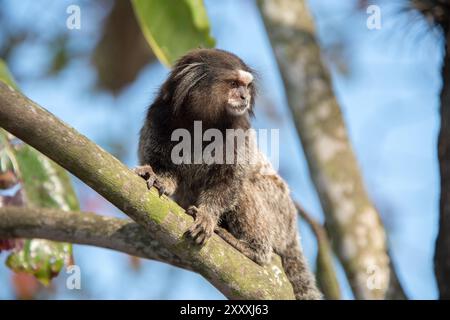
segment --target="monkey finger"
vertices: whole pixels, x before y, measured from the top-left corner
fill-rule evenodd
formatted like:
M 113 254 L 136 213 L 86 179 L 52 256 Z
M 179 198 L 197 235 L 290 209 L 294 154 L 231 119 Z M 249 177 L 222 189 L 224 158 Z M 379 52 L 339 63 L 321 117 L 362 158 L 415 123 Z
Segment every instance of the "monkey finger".
M 194 240 L 199 237 L 203 232 L 204 234 L 204 228 L 202 226 L 198 226 L 193 230 L 192 235 L 192 237 Z
M 207 231 L 205 231 L 204 236 L 204 238 L 202 242 L 202 246 L 204 244 L 211 238 L 212 234 L 211 232 Z
M 201 238 L 196 241 L 200 244 L 202 244 L 206 243 L 209 238 L 211 238 L 213 232 L 208 228 L 204 228 L 202 232 L 198 237 Z
M 157 179 L 155 179 L 153 184 L 153 188 L 154 186 L 158 191 L 158 193 L 160 197 L 164 194 L 166 194 L 166 189 L 162 183 L 161 185 L 161 182 Z
M 186 213 L 191 216 L 195 219 L 196 219 L 198 210 L 197 207 L 193 206 L 190 206 L 186 209 Z
M 202 231 L 202 227 L 198 224 L 195 224 L 191 226 L 188 231 L 188 235 L 192 238 L 195 239 L 200 232 Z
M 149 190 L 154 186 L 156 179 L 156 177 L 154 176 L 150 176 L 146 181 L 147 187 Z
M 166 194 L 165 187 L 162 186 L 158 188 L 159 193 L 159 197 L 160 197 L 164 194 Z
M 135 167 L 137 168 L 133 168 L 133 172 L 138 175 L 142 178 L 145 179 L 145 174 L 142 170 L 141 167 Z
M 204 243 L 206 239 L 206 234 L 203 232 L 201 233 L 196 237 L 195 242 L 200 245 L 204 244 Z
M 153 169 L 148 165 L 143 165 L 145 166 L 139 166 L 133 169 L 134 172 L 145 180 L 149 180 L 147 179 L 152 175 L 154 175 Z
M 145 166 L 140 166 L 133 169 L 134 172 L 146 181 L 147 188 L 150 190 L 154 186 L 158 191 L 160 197 L 164 194 L 166 193 L 166 189 L 157 178 L 157 177 L 152 168 L 148 165 L 143 165 Z

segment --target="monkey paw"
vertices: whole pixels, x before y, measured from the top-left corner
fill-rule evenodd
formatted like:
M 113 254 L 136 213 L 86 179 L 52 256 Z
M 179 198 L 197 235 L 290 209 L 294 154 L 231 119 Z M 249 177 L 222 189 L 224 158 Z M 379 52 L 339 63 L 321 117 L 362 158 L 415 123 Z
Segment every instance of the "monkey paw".
M 215 226 L 216 228 L 216 223 L 214 219 L 208 213 L 204 213 L 194 206 L 190 206 L 186 211 L 189 215 L 193 216 L 195 220 L 192 226 L 186 231 L 187 236 L 191 237 L 197 244 L 202 245 L 211 237 L 214 232 Z
M 167 196 L 166 189 L 162 183 L 158 180 L 157 176 L 149 165 L 145 165 L 143 166 L 139 166 L 133 169 L 133 171 L 145 180 L 147 185 L 148 189 L 151 189 L 151 187 L 155 187 L 158 190 L 159 196 L 166 194 Z

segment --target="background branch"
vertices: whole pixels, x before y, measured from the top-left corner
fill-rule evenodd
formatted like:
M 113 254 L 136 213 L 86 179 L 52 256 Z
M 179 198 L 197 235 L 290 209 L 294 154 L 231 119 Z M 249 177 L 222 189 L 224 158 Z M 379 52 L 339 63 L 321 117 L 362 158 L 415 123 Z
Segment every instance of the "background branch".
M 318 250 L 316 262 L 316 274 L 318 286 L 323 293 L 326 299 L 335 300 L 341 299 L 341 291 L 334 266 L 333 257 L 333 252 L 325 229 L 321 224 L 310 216 L 298 202 L 294 202 L 300 217 L 305 221 L 306 221 L 312 230 L 317 240 Z
M 0 81 L 0 126 L 49 157 L 75 175 L 138 223 L 167 249 L 184 260 L 190 261 L 194 270 L 206 278 L 228 298 L 241 299 L 294 299 L 293 290 L 282 269 L 279 257 L 274 255 L 272 264 L 262 267 L 245 257 L 215 234 L 203 248 L 195 245 L 183 235 L 193 220 L 175 202 L 164 196 L 159 198 L 155 189 L 148 191 L 143 180 L 136 175 L 118 160 L 72 128 L 62 122 L 50 113 L 4 83 Z

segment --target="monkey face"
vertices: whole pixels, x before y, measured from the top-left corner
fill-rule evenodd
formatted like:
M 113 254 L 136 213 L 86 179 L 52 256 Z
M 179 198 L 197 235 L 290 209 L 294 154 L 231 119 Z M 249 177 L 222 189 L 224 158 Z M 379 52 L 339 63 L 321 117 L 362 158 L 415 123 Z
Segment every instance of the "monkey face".
M 255 94 L 254 77 L 251 70 L 240 58 L 233 54 L 219 49 L 198 49 L 190 52 L 184 56 L 177 62 L 163 88 L 163 97 L 167 98 L 167 104 L 172 107 L 173 114 L 185 118 L 193 118 L 213 122 L 220 122 L 224 120 L 224 116 L 234 118 L 244 116 L 252 112 Z
M 236 74 L 233 78 L 227 81 L 229 86 L 229 90 L 227 96 L 227 112 L 231 115 L 236 116 L 240 116 L 244 114 L 249 110 L 251 103 L 252 95 L 251 93 L 253 77 L 251 73 L 243 70 L 238 70 L 232 73 Z

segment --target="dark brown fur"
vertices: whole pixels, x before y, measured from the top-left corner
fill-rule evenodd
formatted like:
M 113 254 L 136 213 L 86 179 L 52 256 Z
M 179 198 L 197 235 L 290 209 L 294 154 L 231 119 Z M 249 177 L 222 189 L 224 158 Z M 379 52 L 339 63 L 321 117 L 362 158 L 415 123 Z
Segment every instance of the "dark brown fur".
M 250 129 L 249 116 L 252 112 L 255 95 L 255 86 L 253 82 L 244 87 L 234 82 L 237 69 L 253 73 L 240 58 L 230 53 L 215 49 L 199 49 L 188 53 L 177 62 L 165 83 L 161 87 L 158 97 L 149 109 L 140 137 L 139 157 L 142 167 L 138 168 L 138 173 L 150 179 L 150 186 L 156 183 L 160 190 L 170 195 L 196 219 L 188 233 L 196 243 L 202 244 L 216 231 L 219 235 L 249 258 L 260 264 L 267 264 L 273 252 L 280 255 L 287 275 L 293 285 L 297 299 L 319 299 L 321 295 L 316 286 L 302 253 L 298 238 L 295 207 L 290 197 L 289 189 L 285 183 L 276 173 L 263 155 L 256 151 L 258 162 L 250 164 L 174 164 L 171 159 L 171 151 L 176 142 L 171 142 L 171 134 L 175 129 L 182 128 L 189 130 L 193 134 L 193 122 L 197 120 L 202 121 L 203 131 L 209 128 L 216 128 L 225 134 L 225 129 Z M 242 115 L 230 114 L 229 95 L 232 86 L 251 99 L 249 109 Z M 243 148 L 248 149 L 252 139 L 246 139 L 244 144 L 236 146 L 233 152 L 238 153 Z M 223 226 L 226 232 L 216 226 Z M 264 175 L 262 169 L 268 169 Z

